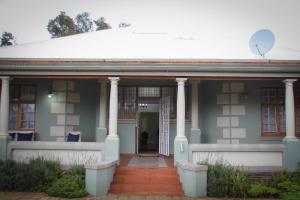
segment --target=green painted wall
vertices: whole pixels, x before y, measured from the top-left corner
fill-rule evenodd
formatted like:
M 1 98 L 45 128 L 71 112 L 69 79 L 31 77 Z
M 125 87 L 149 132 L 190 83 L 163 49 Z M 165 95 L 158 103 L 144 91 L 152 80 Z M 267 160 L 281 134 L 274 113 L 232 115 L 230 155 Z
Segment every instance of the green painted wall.
M 80 126 L 74 126 L 74 130 L 78 130 L 82 132 L 82 141 L 95 141 L 95 123 L 96 113 L 97 98 L 99 95 L 99 85 L 96 80 L 71 80 L 75 82 L 75 92 L 80 92 L 80 103 L 76 103 L 74 107 L 74 115 L 80 115 Z M 32 84 L 36 85 L 37 90 L 36 103 L 36 124 L 35 129 L 37 134 L 36 140 L 45 141 L 56 141 L 56 137 L 50 135 L 50 127 L 57 125 L 57 114 L 51 114 L 51 102 L 55 101 L 55 95 L 52 100 L 47 97 L 48 89 L 51 85 L 53 80 L 47 79 L 14 79 L 11 84 Z
M 127 154 L 130 153 L 135 153 L 135 126 L 136 126 L 135 122 L 128 123 L 124 123 L 119 121 L 118 124 L 118 132 L 120 140 L 120 152 L 123 153 Z
M 246 138 L 240 139 L 240 143 L 281 143 L 281 138 L 261 138 L 260 115 L 260 88 L 263 87 L 279 86 L 284 87 L 284 84 L 280 81 L 237 81 L 245 83 L 246 94 L 240 97 L 240 104 L 246 105 L 246 115 L 240 117 L 239 123 L 239 127 L 246 128 Z M 203 143 L 216 143 L 218 139 L 222 139 L 222 129 L 217 127 L 217 116 L 222 115 L 222 110 L 221 106 L 217 105 L 217 94 L 222 93 L 222 83 L 225 81 L 201 81 L 199 88 L 199 123 L 202 133 L 202 138 Z M 80 125 L 73 128 L 82 132 L 82 141 L 95 141 L 95 133 L 98 126 L 99 94 L 100 84 L 95 80 L 78 80 L 71 80 L 75 82 L 75 90 L 80 93 L 80 103 L 76 104 L 74 108 L 74 115 L 80 115 Z M 50 105 L 52 100 L 47 97 L 48 89 L 53 80 L 47 79 L 26 80 L 14 79 L 11 83 L 32 84 L 37 85 L 36 118 L 36 124 L 37 140 L 48 141 L 55 141 L 56 137 L 50 136 L 50 126 L 56 125 L 57 115 L 50 113 Z M 118 131 L 120 138 L 120 149 L 121 153 L 135 153 L 135 121 L 125 122 L 119 120 L 118 127 Z M 176 81 L 146 81 L 142 80 L 134 81 L 129 81 L 121 80 L 119 85 L 176 85 Z M 176 135 L 176 121 L 172 120 L 170 124 L 170 153 L 173 153 L 174 139 Z M 190 140 L 190 121 L 186 121 L 186 137 Z M 191 105 L 189 101 L 188 105 Z
M 261 128 L 260 93 L 260 89 L 263 87 L 284 87 L 284 84 L 280 81 L 235 81 L 245 83 L 245 93 L 239 96 L 240 104 L 245 106 L 246 110 L 246 114 L 239 117 L 239 127 L 246 128 L 246 137 L 239 139 L 239 143 L 281 143 L 282 139 L 277 137 L 271 138 L 267 138 L 261 137 Z M 222 106 L 217 105 L 217 95 L 222 93 L 222 85 L 223 81 L 202 81 L 199 90 L 199 97 L 202 104 L 200 104 L 199 111 L 200 116 L 199 121 L 202 132 L 202 139 L 203 143 L 216 143 L 218 139 L 223 139 L 222 128 L 217 127 L 217 117 L 222 115 Z M 227 82 L 231 82 L 229 81 L 224 81 Z

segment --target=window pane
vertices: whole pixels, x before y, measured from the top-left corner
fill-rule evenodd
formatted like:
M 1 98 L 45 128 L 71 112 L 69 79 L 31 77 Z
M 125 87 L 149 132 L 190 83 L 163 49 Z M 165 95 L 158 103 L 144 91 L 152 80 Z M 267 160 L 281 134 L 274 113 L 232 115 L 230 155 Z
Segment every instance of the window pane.
M 285 111 L 285 106 L 283 105 L 281 106 L 280 106 L 279 110 L 280 114 L 279 112 L 280 118 L 280 130 L 281 132 L 285 132 L 286 130 L 286 126 Z
M 118 90 L 118 118 L 124 118 L 123 105 L 122 106 L 123 102 L 123 87 L 119 87 Z
M 296 116 L 295 114 L 296 122 L 296 132 L 300 133 L 300 105 L 297 105 L 295 108 L 296 113 L 295 111 Z
M 285 102 L 285 90 L 283 88 L 279 88 L 278 91 L 278 96 L 279 102 L 280 104 L 284 104 Z
M 134 87 L 125 87 L 124 90 L 124 112 L 125 118 L 135 118 L 136 106 L 136 88 Z
M 35 99 L 35 87 L 33 86 L 21 86 L 21 100 L 30 101 L 34 101 Z
M 263 88 L 261 93 L 261 97 L 262 103 L 275 104 L 276 102 L 276 88 Z
M 21 128 L 34 128 L 34 118 L 35 108 L 35 104 L 21 104 Z
M 276 121 L 276 110 L 275 106 L 271 105 L 267 106 L 263 106 L 262 108 L 263 126 L 263 131 L 266 132 L 276 132 L 277 128 Z
M 19 89 L 20 87 L 16 85 L 11 85 L 10 88 L 10 99 L 13 101 L 17 101 L 19 98 Z
M 9 129 L 16 129 L 16 124 L 17 104 L 10 104 L 9 109 Z
M 139 87 L 138 89 L 139 97 L 160 97 L 160 88 L 158 87 Z
M 170 110 L 171 118 L 174 118 L 176 114 L 175 111 L 174 94 L 175 96 L 174 92 L 174 88 L 172 87 L 162 87 L 162 97 L 166 97 L 169 96 L 170 98 Z

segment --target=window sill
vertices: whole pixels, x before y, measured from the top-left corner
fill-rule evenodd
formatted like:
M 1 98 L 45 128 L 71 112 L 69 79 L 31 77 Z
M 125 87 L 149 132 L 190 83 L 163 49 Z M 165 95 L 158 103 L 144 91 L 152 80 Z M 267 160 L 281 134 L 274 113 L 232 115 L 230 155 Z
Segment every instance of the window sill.
M 274 137 L 266 136 L 262 136 L 260 137 L 256 140 L 261 141 L 282 141 L 284 137 L 285 136 L 276 136 L 278 137 L 274 136 L 276 137 L 272 136 Z

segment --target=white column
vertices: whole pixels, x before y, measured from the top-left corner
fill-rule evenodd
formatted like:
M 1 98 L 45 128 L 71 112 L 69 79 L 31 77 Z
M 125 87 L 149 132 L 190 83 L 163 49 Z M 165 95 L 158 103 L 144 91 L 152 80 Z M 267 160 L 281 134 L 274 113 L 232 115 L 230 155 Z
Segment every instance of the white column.
M 176 78 L 177 84 L 178 82 L 177 99 L 177 133 L 176 137 L 183 138 L 185 138 L 185 91 L 184 84 L 187 79 L 185 78 Z
M 296 136 L 295 135 L 295 115 L 294 100 L 293 83 L 298 80 L 296 79 L 286 79 L 283 81 L 285 84 L 285 105 L 286 123 L 286 135 L 285 140 L 297 140 Z
M 0 135 L 3 136 L 7 136 L 8 134 L 9 110 L 9 77 L 1 77 L 2 82 L 1 95 L 1 99 L 0 116 Z
M 109 115 L 109 137 L 118 137 L 117 133 L 117 129 L 118 111 L 118 85 L 119 77 L 109 77 L 110 83 L 111 81 L 110 96 Z
M 192 81 L 192 91 L 191 112 L 191 129 L 194 130 L 198 130 L 199 128 L 198 111 L 198 81 L 194 81 L 196 80 Z
M 106 80 L 105 80 L 98 81 L 101 83 L 100 90 L 100 95 L 99 118 L 99 128 L 106 128 L 106 124 L 107 108 L 107 84 Z

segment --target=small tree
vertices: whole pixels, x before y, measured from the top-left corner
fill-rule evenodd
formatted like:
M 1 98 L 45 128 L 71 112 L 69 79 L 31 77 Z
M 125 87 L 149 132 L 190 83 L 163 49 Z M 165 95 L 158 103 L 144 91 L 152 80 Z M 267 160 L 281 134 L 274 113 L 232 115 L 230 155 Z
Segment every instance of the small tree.
M 61 11 L 59 15 L 55 18 L 49 21 L 47 28 L 48 32 L 52 35 L 52 38 L 55 38 L 69 35 L 76 34 L 76 27 L 73 19 L 67 15 L 66 14 L 64 11 Z
M 97 27 L 96 30 L 99 31 L 97 30 L 111 29 L 111 27 L 107 22 L 106 24 L 105 19 L 104 17 L 100 17 L 100 18 L 93 22 L 95 23 Z
M 15 44 L 15 38 L 12 34 L 12 33 L 7 32 L 3 32 L 1 38 L 1 47 L 4 46 L 9 46 Z
M 90 18 L 90 14 L 86 12 L 84 12 L 82 13 L 77 15 L 75 21 L 76 19 L 76 31 L 77 33 L 81 33 L 93 31 L 93 23 L 91 19 Z

